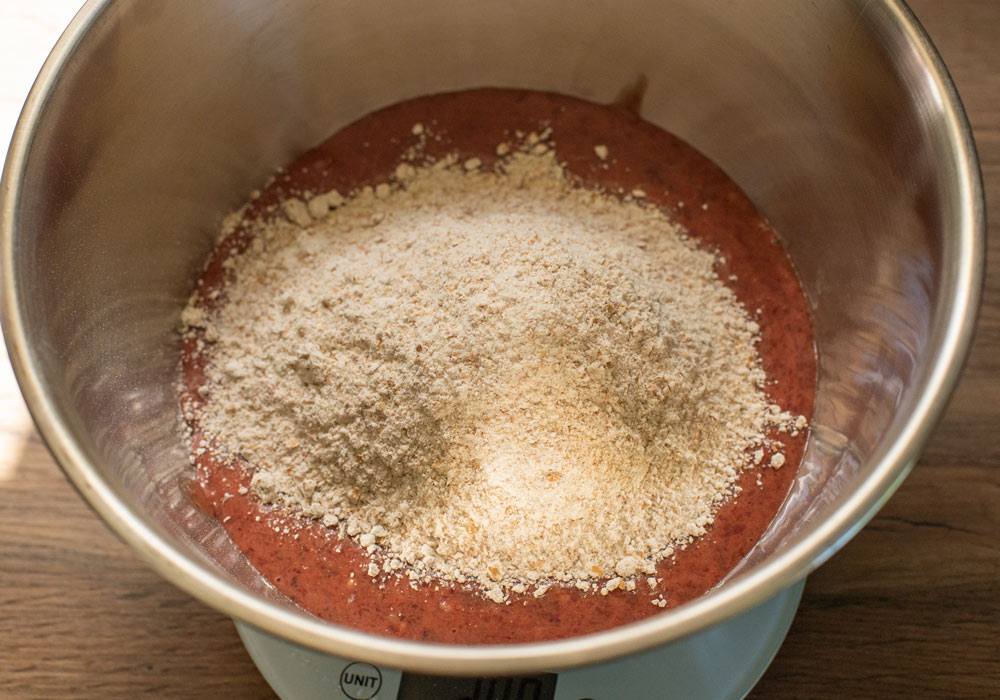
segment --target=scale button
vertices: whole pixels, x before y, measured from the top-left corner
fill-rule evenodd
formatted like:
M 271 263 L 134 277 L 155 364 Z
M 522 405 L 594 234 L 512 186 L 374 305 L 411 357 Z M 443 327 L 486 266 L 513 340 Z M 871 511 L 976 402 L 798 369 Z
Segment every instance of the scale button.
M 343 693 L 352 700 L 369 700 L 377 694 L 382 684 L 382 675 L 378 668 L 367 663 L 355 662 L 345 667 L 340 674 L 340 687 Z

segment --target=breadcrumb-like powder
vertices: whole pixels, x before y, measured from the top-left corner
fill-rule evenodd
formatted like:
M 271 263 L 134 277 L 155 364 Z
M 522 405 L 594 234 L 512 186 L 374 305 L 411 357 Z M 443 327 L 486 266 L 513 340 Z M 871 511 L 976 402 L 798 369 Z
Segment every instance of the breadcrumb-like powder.
M 205 312 L 197 292 L 182 319 L 188 330 L 201 327 L 209 359 L 200 424 L 218 452 L 242 455 L 254 469 L 252 487 L 263 500 L 291 507 L 353 538 L 371 554 L 370 576 L 395 573 L 477 583 L 488 597 L 502 603 L 511 589 L 542 594 L 553 581 L 607 592 L 653 575 L 655 563 L 703 532 L 771 427 L 790 429 L 795 418 L 768 403 L 756 348 L 758 327 L 714 272 L 715 256 L 697 247 L 659 208 L 575 185 L 538 136 L 520 147 L 502 143 L 503 158 L 488 172 L 477 159 L 400 164 L 390 181 L 342 196 L 336 192 L 285 201 L 276 217 L 253 224 L 255 239 L 246 252 L 227 261 L 233 273 L 217 311 Z

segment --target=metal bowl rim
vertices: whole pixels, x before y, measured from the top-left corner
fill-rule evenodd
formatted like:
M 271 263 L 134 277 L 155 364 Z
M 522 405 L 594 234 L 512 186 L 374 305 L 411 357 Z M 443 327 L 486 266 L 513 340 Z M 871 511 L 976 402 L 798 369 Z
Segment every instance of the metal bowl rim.
M 954 236 L 955 274 L 946 329 L 914 409 L 886 446 L 869 460 L 876 464 L 870 475 L 833 516 L 805 538 L 746 575 L 686 605 L 636 623 L 585 636 L 548 642 L 504 645 L 451 645 L 391 639 L 335 625 L 262 599 L 180 552 L 136 511 L 120 500 L 66 424 L 48 393 L 28 343 L 16 277 L 14 246 L 19 191 L 35 129 L 53 90 L 57 89 L 63 65 L 114 0 L 88 0 L 57 42 L 36 79 L 16 126 L 0 184 L 0 266 L 3 282 L 0 314 L 12 366 L 31 414 L 42 437 L 63 471 L 98 515 L 160 575 L 208 605 L 277 636 L 332 654 L 421 672 L 478 675 L 553 670 L 594 663 L 670 642 L 718 623 L 764 601 L 800 579 L 844 545 L 884 504 L 908 473 L 953 390 L 971 343 L 981 292 L 985 254 L 985 208 L 981 177 L 971 129 L 955 88 L 940 57 L 919 22 L 901 0 L 882 0 L 896 31 L 902 33 L 921 58 L 928 76 L 943 98 L 948 141 L 956 161 L 961 222 Z

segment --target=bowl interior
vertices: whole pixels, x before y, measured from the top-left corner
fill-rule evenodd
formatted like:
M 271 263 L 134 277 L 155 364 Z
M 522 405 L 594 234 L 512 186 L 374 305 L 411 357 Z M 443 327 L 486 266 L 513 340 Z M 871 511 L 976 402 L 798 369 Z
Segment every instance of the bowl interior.
M 57 48 L 30 100 L 8 166 L 4 189 L 5 326 L 18 374 L 43 433 L 71 477 L 110 522 L 173 580 L 218 607 L 299 641 L 364 657 L 380 645 L 297 612 L 246 564 L 215 521 L 194 509 L 177 486 L 188 465 L 176 402 L 179 312 L 212 246 L 221 217 L 241 204 L 274 170 L 339 127 L 377 107 L 430 92 L 491 85 L 551 90 L 605 102 L 642 75 L 649 81 L 642 116 L 684 138 L 718 162 L 747 192 L 779 231 L 801 277 L 813 311 L 819 358 L 819 383 L 810 447 L 781 515 L 726 586 L 737 593 L 688 613 L 672 610 L 644 629 L 640 645 L 667 640 L 750 604 L 802 575 L 848 537 L 899 482 L 958 368 L 975 296 L 974 166 L 961 138 L 962 116 L 935 56 L 903 8 L 892 2 L 593 1 L 584 4 L 429 0 L 418 8 L 395 0 L 370 3 L 188 1 L 89 3 Z M 484 655 L 441 652 L 434 658 L 416 643 L 394 647 L 396 665 L 427 670 L 500 670 Z M 555 642 L 536 654 L 508 655 L 508 667 L 528 668 L 596 660 L 629 650 L 622 637 L 606 638 L 571 659 Z

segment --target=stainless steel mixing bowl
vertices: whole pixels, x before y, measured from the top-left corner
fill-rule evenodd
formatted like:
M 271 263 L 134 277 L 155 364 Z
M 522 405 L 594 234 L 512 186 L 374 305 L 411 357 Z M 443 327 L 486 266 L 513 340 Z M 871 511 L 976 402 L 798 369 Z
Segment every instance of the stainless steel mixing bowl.
M 981 185 L 969 126 L 941 60 L 904 4 L 891 0 L 759 0 L 482 1 L 222 0 L 91 0 L 73 21 L 44 66 L 24 109 L 8 156 L 2 186 L 3 324 L 12 362 L 38 428 L 68 476 L 103 519 L 163 576 L 210 605 L 287 639 L 334 654 L 427 672 L 494 674 L 588 664 L 667 642 L 735 615 L 800 579 L 846 542 L 888 498 L 912 466 L 955 381 L 972 332 L 981 281 L 985 232 Z M 723 586 L 696 601 L 633 625 L 566 641 L 496 647 L 448 646 L 386 639 L 319 621 L 273 592 L 237 553 L 216 522 L 195 510 L 178 489 L 178 478 L 188 467 L 176 402 L 179 312 L 214 241 L 218 223 L 276 168 L 341 126 L 381 105 L 430 92 L 488 85 L 549 89 L 605 102 L 641 75 L 649 78 L 643 116 L 683 137 L 721 164 L 781 231 L 811 301 L 819 355 L 819 387 L 810 445 L 792 493 L 763 541 Z

